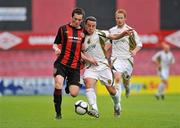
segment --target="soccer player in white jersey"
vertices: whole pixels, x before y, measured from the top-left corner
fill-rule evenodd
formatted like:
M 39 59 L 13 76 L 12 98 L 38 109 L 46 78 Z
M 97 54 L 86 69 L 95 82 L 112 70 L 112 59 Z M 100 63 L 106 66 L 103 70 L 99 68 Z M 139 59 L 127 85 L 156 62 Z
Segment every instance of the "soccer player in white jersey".
M 132 28 L 126 24 L 127 13 L 126 12 L 124 9 L 120 9 L 115 12 L 116 26 L 113 27 L 109 30 L 110 34 L 117 34 L 122 33 L 129 30 L 133 30 L 130 33 L 119 39 L 113 40 L 112 41 L 112 54 L 111 58 L 113 63 L 114 70 L 115 82 L 116 86 L 120 88 L 121 80 L 126 90 L 126 97 L 128 97 L 130 93 L 129 87 L 129 83 L 133 69 L 133 56 L 135 56 L 137 52 L 141 49 L 142 45 L 142 43 L 136 31 Z
M 152 61 L 156 64 L 156 66 L 158 73 L 159 77 L 160 75 L 161 81 L 158 87 L 158 90 L 155 96 L 156 96 L 157 99 L 164 99 L 164 91 L 166 86 L 167 88 L 168 83 L 169 71 L 170 65 L 174 63 L 175 61 L 174 57 L 171 51 L 170 52 L 170 48 L 168 44 L 162 43 L 162 48 L 164 49 L 158 52 L 152 57 Z
M 99 118 L 98 105 L 97 107 L 96 97 L 95 86 L 97 82 L 97 80 L 100 80 L 103 85 L 105 85 L 105 86 L 109 93 L 111 97 L 114 104 L 114 116 L 119 118 L 121 109 L 120 100 L 119 101 L 120 97 L 119 91 L 113 86 L 113 74 L 110 67 L 108 67 L 108 61 L 106 58 L 106 47 L 110 44 L 109 40 L 98 35 L 101 31 L 96 29 L 96 18 L 91 16 L 86 18 L 85 23 L 85 30 L 86 28 L 85 38 L 83 46 L 83 54 L 87 57 L 86 59 L 82 56 L 83 59 L 86 60 L 86 64 L 89 65 L 85 68 L 84 75 L 84 81 L 86 88 L 86 96 L 90 105 L 92 109 L 88 110 L 88 114 L 97 118 Z M 89 64 L 87 63 L 90 62 Z

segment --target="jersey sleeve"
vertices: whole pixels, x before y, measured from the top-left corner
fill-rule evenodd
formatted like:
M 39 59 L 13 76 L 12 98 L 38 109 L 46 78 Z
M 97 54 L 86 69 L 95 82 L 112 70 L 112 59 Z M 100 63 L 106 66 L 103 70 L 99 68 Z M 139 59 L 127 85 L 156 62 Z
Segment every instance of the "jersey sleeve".
M 111 44 L 111 41 L 106 37 L 108 37 L 110 33 L 106 30 L 97 30 L 97 33 L 102 40 L 103 40 L 104 44 Z
M 106 30 L 102 30 L 102 33 L 104 33 L 105 37 L 109 37 L 110 33 L 110 32 Z
M 62 42 L 62 36 L 61 38 L 62 34 L 62 28 L 60 27 L 57 33 L 56 37 L 54 41 L 54 44 L 61 44 Z
M 143 47 L 142 42 L 137 32 L 135 30 L 134 32 L 134 36 L 136 43 L 136 47 L 139 46 L 137 47 L 142 47 L 142 45 Z

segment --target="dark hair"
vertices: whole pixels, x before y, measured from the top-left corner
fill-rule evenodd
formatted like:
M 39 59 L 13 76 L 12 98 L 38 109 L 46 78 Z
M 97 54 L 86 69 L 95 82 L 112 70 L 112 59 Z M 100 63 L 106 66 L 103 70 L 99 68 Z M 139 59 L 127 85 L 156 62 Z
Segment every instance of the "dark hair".
M 85 15 L 85 11 L 81 8 L 75 8 L 72 12 L 72 17 L 73 17 L 75 13 L 79 15 L 83 15 L 83 19 Z
M 95 21 L 97 21 L 95 17 L 91 16 L 88 16 L 85 20 L 85 24 L 86 24 L 88 20 L 93 21 L 97 22 Z

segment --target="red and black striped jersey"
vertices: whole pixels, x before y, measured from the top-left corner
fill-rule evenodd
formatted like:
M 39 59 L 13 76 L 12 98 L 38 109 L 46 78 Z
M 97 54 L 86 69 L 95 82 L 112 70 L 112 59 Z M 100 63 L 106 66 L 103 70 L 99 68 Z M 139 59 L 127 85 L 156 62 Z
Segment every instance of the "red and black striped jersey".
M 84 40 L 84 35 L 82 26 L 80 29 L 70 26 L 72 25 L 68 24 L 67 25 L 61 26 L 59 29 L 54 42 L 56 44 L 61 44 L 61 53 L 57 59 L 57 61 L 64 65 L 65 65 L 74 69 L 78 69 L 80 68 L 81 50 L 82 44 Z

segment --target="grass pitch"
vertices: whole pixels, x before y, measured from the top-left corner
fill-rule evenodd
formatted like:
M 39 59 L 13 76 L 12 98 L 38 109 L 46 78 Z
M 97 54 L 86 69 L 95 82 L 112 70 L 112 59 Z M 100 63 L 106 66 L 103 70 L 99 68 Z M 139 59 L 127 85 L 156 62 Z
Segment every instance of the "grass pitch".
M 100 118 L 98 119 L 93 118 L 86 115 L 82 116 L 78 115 L 74 112 L 74 104 L 76 100 L 82 99 L 86 101 L 85 96 L 78 96 L 77 98 L 73 98 L 69 96 L 63 96 L 63 103 L 62 110 L 63 118 L 60 120 L 54 120 L 54 115 L 55 117 L 53 104 L 51 96 L 4 96 L 0 97 L 0 128 L 180 128 L 180 94 L 170 94 L 166 96 L 164 101 L 158 101 L 151 95 L 138 95 L 130 96 L 127 100 L 123 95 L 122 100 L 122 106 L 123 110 L 122 114 L 120 118 L 113 118 L 113 107 L 110 96 L 99 96 L 97 97 L 100 114 Z

